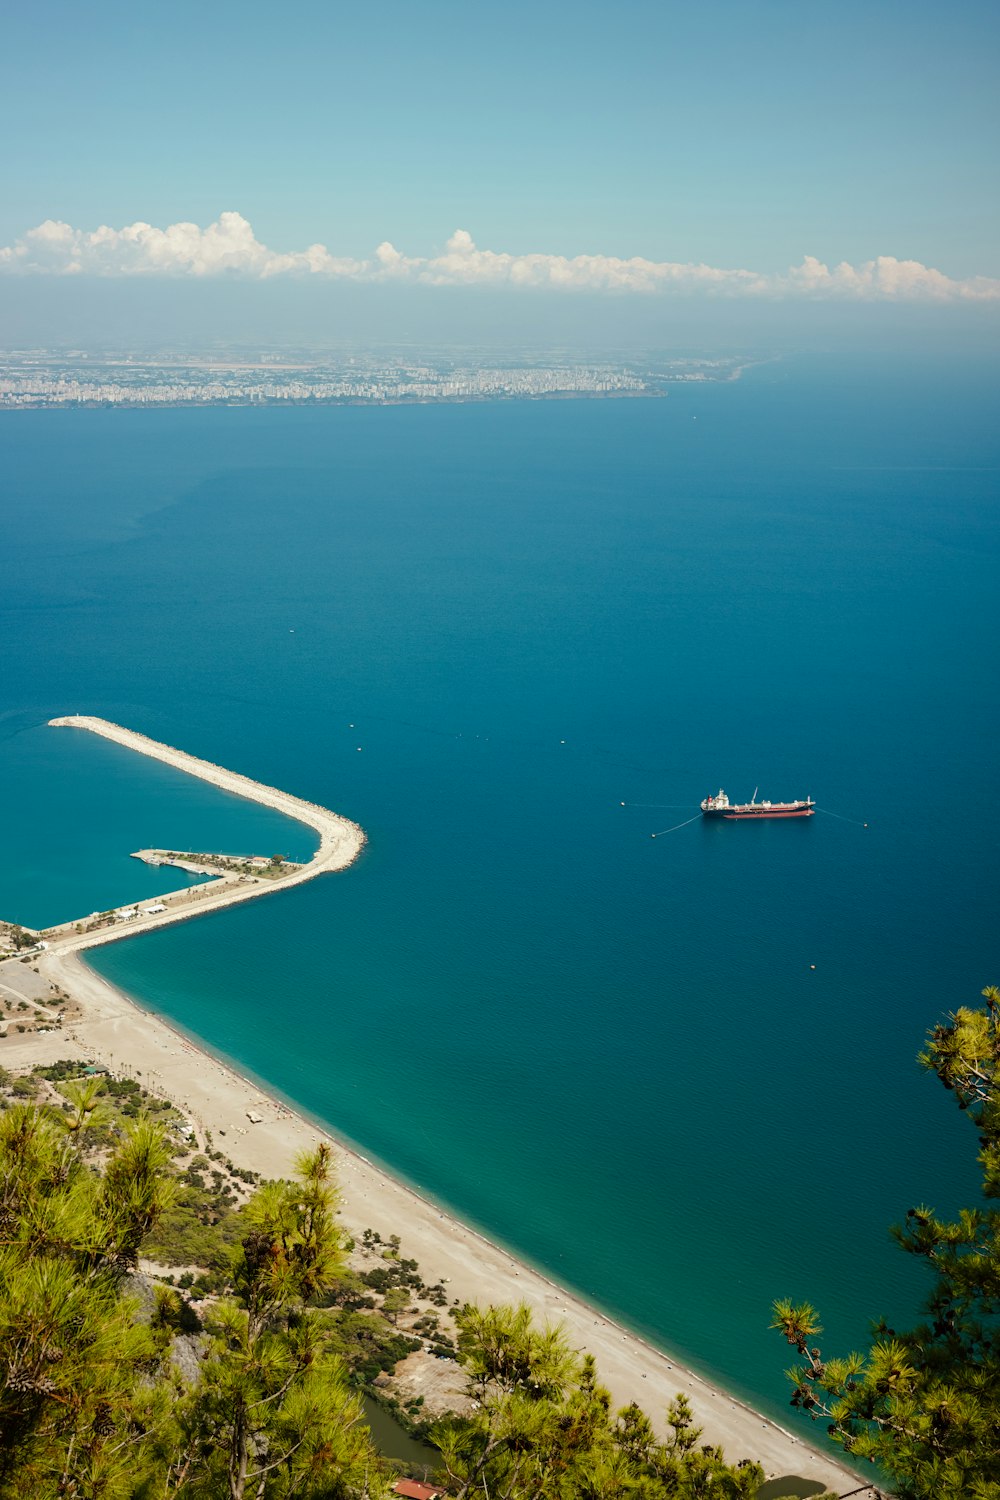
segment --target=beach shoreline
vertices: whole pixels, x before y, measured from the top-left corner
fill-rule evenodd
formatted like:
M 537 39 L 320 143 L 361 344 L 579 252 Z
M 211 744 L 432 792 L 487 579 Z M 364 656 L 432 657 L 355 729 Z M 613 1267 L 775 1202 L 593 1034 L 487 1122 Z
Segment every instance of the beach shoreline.
M 54 985 L 67 992 L 80 1011 L 65 1029 L 8 1034 L 0 1043 L 0 1062 L 15 1069 L 71 1057 L 137 1077 L 149 1091 L 172 1101 L 239 1166 L 268 1178 L 289 1176 L 299 1155 L 323 1137 L 335 1147 L 344 1229 L 356 1239 L 369 1227 L 386 1239 L 399 1234 L 405 1253 L 417 1260 L 426 1278 L 444 1281 L 459 1302 L 527 1303 L 540 1320 L 563 1324 L 573 1346 L 596 1356 L 599 1373 L 617 1407 L 634 1401 L 660 1426 L 667 1403 L 679 1392 L 689 1398 L 705 1440 L 721 1446 L 731 1462 L 746 1458 L 761 1463 L 769 1477 L 801 1476 L 834 1491 L 866 1493 L 860 1476 L 726 1390 L 693 1371 L 461 1219 L 337 1135 L 335 1126 L 309 1119 L 294 1105 L 276 1097 L 270 1084 L 242 1075 L 237 1066 L 100 976 L 82 958 L 85 948 L 123 939 L 349 866 L 365 847 L 364 831 L 345 818 L 104 721 L 74 716 L 51 723 L 89 729 L 244 797 L 263 802 L 318 830 L 322 842 L 311 863 L 283 879 L 254 886 L 198 887 L 203 894 L 185 906 L 94 932 L 67 931 L 32 959 L 27 971 L 13 958 L 0 965 L 2 978 L 36 986 L 40 1001 Z
M 678 1392 L 688 1397 L 705 1440 L 722 1446 L 731 1461 L 748 1457 L 761 1463 L 769 1476 L 799 1475 L 842 1493 L 863 1483 L 859 1475 L 674 1358 L 470 1225 L 337 1135 L 335 1127 L 312 1120 L 258 1081 L 97 974 L 76 949 L 43 952 L 35 962 L 41 982 L 65 989 L 81 1009 L 67 1031 L 9 1036 L 0 1046 L 0 1063 L 22 1067 L 71 1055 L 138 1078 L 149 1091 L 171 1100 L 239 1166 L 272 1178 L 290 1175 L 297 1156 L 323 1138 L 334 1147 L 344 1229 L 356 1240 L 369 1227 L 386 1239 L 398 1233 L 404 1253 L 417 1260 L 425 1277 L 446 1282 L 450 1296 L 465 1302 L 527 1302 L 538 1319 L 563 1323 L 573 1346 L 595 1355 L 600 1376 L 618 1407 L 635 1400 L 659 1426 L 665 1406 Z M 118 931 L 113 936 L 120 941 L 134 934 Z

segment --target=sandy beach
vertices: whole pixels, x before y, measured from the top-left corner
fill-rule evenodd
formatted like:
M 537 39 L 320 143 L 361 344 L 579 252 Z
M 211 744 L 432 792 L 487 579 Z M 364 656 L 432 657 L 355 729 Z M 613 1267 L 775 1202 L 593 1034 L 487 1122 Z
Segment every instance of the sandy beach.
M 203 1134 L 207 1129 L 236 1164 L 267 1176 L 288 1175 L 297 1154 L 324 1136 L 335 1143 L 345 1227 L 356 1237 L 366 1227 L 401 1236 L 403 1252 L 417 1260 L 427 1280 L 446 1279 L 451 1296 L 482 1303 L 525 1300 L 541 1318 L 564 1323 L 575 1346 L 595 1354 L 601 1375 L 619 1405 L 634 1400 L 655 1417 L 677 1391 L 688 1395 L 707 1439 L 722 1445 L 730 1458 L 751 1457 L 762 1463 L 768 1475 L 802 1475 L 841 1493 L 856 1489 L 861 1480 L 852 1472 L 635 1336 L 462 1223 L 208 1053 L 160 1019 L 144 1011 L 87 967 L 75 951 L 43 953 L 35 962 L 38 975 L 14 961 L 0 966 L 0 982 L 27 992 L 33 979 L 41 996 L 52 982 L 70 993 L 83 1010 L 68 1032 L 10 1035 L 0 1043 L 0 1063 L 12 1069 L 69 1056 L 103 1063 L 114 1071 L 129 1073 L 185 1110 Z M 782 1346 L 775 1344 L 776 1361 L 783 1359 Z M 258 1124 L 250 1124 L 249 1113 L 263 1117 Z
M 52 984 L 65 989 L 81 1009 L 64 1030 L 18 1034 L 12 1027 L 0 1044 L 0 1064 L 14 1070 L 66 1057 L 103 1063 L 113 1071 L 139 1077 L 147 1088 L 172 1100 L 239 1165 L 272 1178 L 290 1173 L 296 1155 L 327 1133 L 103 980 L 81 961 L 83 948 L 136 935 L 145 928 L 181 920 L 348 866 L 359 855 L 365 839 L 361 828 L 338 815 L 100 720 L 73 717 L 52 724 L 86 728 L 252 800 L 261 801 L 318 830 L 322 842 L 311 864 L 267 887 L 231 884 L 215 893 L 210 886 L 183 907 L 92 933 L 65 933 L 26 965 L 14 959 L 0 965 L 0 985 L 10 992 L 44 1002 Z M 677 1391 L 688 1396 L 706 1439 L 723 1446 L 729 1459 L 751 1458 L 761 1462 L 769 1476 L 801 1475 L 838 1493 L 866 1493 L 857 1474 L 662 1353 L 464 1224 L 348 1146 L 329 1134 L 335 1145 L 345 1227 L 356 1237 L 366 1227 L 401 1237 L 403 1253 L 416 1259 L 426 1280 L 446 1280 L 450 1295 L 466 1302 L 527 1302 L 539 1318 L 564 1324 L 573 1345 L 596 1356 L 600 1374 L 618 1405 L 634 1400 L 656 1419 Z M 775 1366 L 786 1362 L 786 1351 L 775 1339 Z

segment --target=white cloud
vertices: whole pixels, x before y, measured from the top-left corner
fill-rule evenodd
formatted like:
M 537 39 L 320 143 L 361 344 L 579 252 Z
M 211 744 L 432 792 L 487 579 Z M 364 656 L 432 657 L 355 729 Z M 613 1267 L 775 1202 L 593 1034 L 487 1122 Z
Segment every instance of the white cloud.
M 24 274 L 185 277 L 237 276 L 254 279 L 293 275 L 371 282 L 398 281 L 446 286 L 476 285 L 640 293 L 699 291 L 719 296 L 869 300 L 1000 301 L 1000 280 L 983 277 L 954 279 L 919 262 L 883 256 L 856 266 L 843 261 L 832 268 L 811 255 L 781 276 L 705 265 L 586 254 L 569 257 L 544 253 L 514 254 L 479 248 L 466 230 L 456 230 L 439 256 L 409 257 L 385 240 L 368 260 L 336 256 L 320 243 L 292 253 L 275 252 L 257 240 L 249 222 L 236 212 L 226 212 L 205 228 L 185 221 L 160 229 L 140 221 L 120 229 L 79 230 L 52 219 L 29 231 L 12 246 L 0 248 L 0 271 Z
M 1000 300 L 1000 280 L 983 277 L 955 280 L 935 269 L 913 260 L 900 260 L 891 256 L 881 256 L 856 267 L 843 261 L 832 269 L 814 257 L 806 256 L 800 266 L 790 269 L 786 278 L 775 278 L 775 288 L 821 297 L 838 296 L 884 300 L 916 299 L 933 301 L 954 300 Z
M 0 248 L 0 269 L 25 273 L 80 274 L 107 276 L 157 275 L 202 277 L 233 273 L 259 279 L 291 273 L 355 276 L 364 273 L 365 263 L 333 256 L 319 243 L 299 252 L 284 254 L 272 251 L 257 241 L 249 222 L 236 212 L 226 212 L 206 228 L 184 221 L 159 229 L 141 221 L 117 230 L 103 226 L 92 232 L 77 230 L 64 223 L 47 220 L 10 247 Z

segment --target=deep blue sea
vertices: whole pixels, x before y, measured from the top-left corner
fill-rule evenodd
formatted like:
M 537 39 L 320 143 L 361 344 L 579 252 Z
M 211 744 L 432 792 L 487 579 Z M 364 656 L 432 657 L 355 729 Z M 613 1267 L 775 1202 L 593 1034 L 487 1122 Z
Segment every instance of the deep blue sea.
M 764 364 L 733 384 L 678 389 L 667 399 L 362 409 L 22 412 L 0 418 L 3 473 L 0 913 L 37 925 L 154 892 L 172 881 L 127 859 L 143 844 L 306 854 L 309 832 L 86 735 L 43 727 L 52 714 L 93 712 L 346 813 L 366 827 L 371 844 L 350 872 L 94 954 L 100 972 L 264 1079 L 393 1170 L 729 1386 L 785 1417 L 785 1346 L 766 1330 L 772 1297 L 807 1297 L 821 1308 L 831 1352 L 863 1340 L 869 1316 L 912 1317 L 924 1283 L 886 1230 L 918 1200 L 950 1210 L 976 1195 L 975 1139 L 951 1100 L 914 1062 L 927 1027 L 1000 977 L 997 950 L 997 365 L 828 358 Z M 680 825 L 721 784 L 733 798 L 814 796 L 827 813 L 789 823 Z

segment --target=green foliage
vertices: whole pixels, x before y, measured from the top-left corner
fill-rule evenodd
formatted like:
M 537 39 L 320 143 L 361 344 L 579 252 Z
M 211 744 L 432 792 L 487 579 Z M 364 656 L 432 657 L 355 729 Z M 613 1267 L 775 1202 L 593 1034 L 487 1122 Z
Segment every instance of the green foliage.
M 668 1412 L 668 1436 L 657 1442 L 648 1418 L 634 1404 L 612 1415 L 609 1393 L 598 1384 L 594 1362 L 571 1351 L 560 1328 L 536 1329 L 526 1306 L 462 1309 L 457 1315 L 460 1351 L 478 1406 L 471 1418 L 452 1418 L 432 1426 L 430 1436 L 442 1454 L 444 1468 L 459 1496 L 480 1496 L 494 1500 L 667 1500 L 671 1497 L 698 1500 L 751 1500 L 763 1479 L 763 1470 L 752 1464 L 727 1465 L 720 1450 L 699 1443 L 700 1431 L 694 1426 L 688 1404 L 680 1395 Z
M 169 1471 L 180 1478 L 196 1466 L 199 1477 L 186 1488 L 193 1497 L 310 1495 L 328 1497 L 352 1494 L 363 1488 L 371 1495 L 382 1493 L 383 1483 L 358 1400 L 349 1388 L 346 1370 L 329 1337 L 321 1315 L 309 1311 L 309 1301 L 328 1290 L 340 1266 L 330 1150 L 324 1143 L 299 1160 L 297 1181 L 263 1184 L 246 1207 L 247 1230 L 234 1272 L 235 1296 L 217 1301 L 208 1320 L 213 1343 L 197 1387 L 175 1409 L 176 1432 Z
M 212 1273 L 216 1290 L 228 1284 L 235 1249 L 246 1230 L 246 1224 L 231 1188 L 222 1181 L 206 1184 L 193 1181 L 190 1168 L 177 1179 L 173 1201 L 144 1244 L 143 1253 L 147 1258 L 166 1266 L 200 1266 Z
M 39 1110 L 18 1105 L 0 1117 L 0 1370 L 0 1496 L 100 1495 L 110 1500 L 131 1494 L 135 1471 L 142 1466 L 142 1429 L 148 1401 L 142 1379 L 154 1350 L 149 1331 L 135 1321 L 133 1304 L 122 1293 L 123 1276 L 135 1263 L 139 1240 L 162 1210 L 166 1192 L 160 1174 L 166 1156 L 157 1135 L 142 1122 L 122 1138 L 101 1178 L 86 1169 L 61 1122 Z
M 1000 1197 L 1000 990 L 984 989 L 985 1009 L 961 1009 L 932 1031 L 920 1060 L 954 1095 L 978 1131 L 985 1206 L 962 1211 L 956 1221 L 940 1220 L 928 1206 L 914 1207 L 893 1233 L 901 1248 L 925 1261 L 935 1276 L 924 1322 L 904 1334 L 876 1322 L 869 1351 L 826 1361 L 815 1341 L 822 1330 L 816 1312 L 808 1304 L 776 1303 L 774 1325 L 797 1351 L 800 1363 L 788 1373 L 793 1385 L 792 1404 L 828 1421 L 830 1435 L 854 1455 L 872 1460 L 890 1475 L 902 1500 L 1000 1500 L 1000 1210 L 988 1203 Z
M 233 1180 L 255 1181 L 254 1173 L 236 1170 L 219 1151 L 196 1155 L 177 1176 L 173 1198 L 143 1246 L 143 1255 L 162 1266 L 195 1266 L 203 1268 L 197 1278 L 192 1272 L 186 1279 L 186 1285 L 195 1284 L 200 1293 L 228 1291 L 230 1287 L 235 1251 L 247 1228 Z
M 87 1130 L 104 1124 L 111 1118 L 107 1106 L 102 1100 L 103 1084 L 99 1078 L 93 1077 L 80 1082 L 67 1082 L 63 1089 L 67 1102 L 65 1128 L 75 1135 L 81 1135 Z
M 368 1287 L 361 1277 L 351 1270 L 343 1269 L 329 1290 L 317 1299 L 320 1306 L 332 1307 L 336 1306 L 348 1310 L 356 1310 L 360 1308 L 374 1309 L 376 1305 L 375 1298 L 370 1295 Z
M 383 1299 L 382 1310 L 395 1327 L 399 1314 L 405 1311 L 410 1305 L 410 1298 L 408 1292 L 403 1287 L 393 1287 L 388 1290 Z
M 445 1289 L 424 1287 L 416 1263 L 370 1233 L 361 1243 L 379 1262 L 360 1274 L 344 1268 L 329 1147 L 301 1157 L 294 1180 L 262 1184 L 243 1207 L 235 1206 L 230 1165 L 211 1147 L 172 1171 L 164 1131 L 142 1112 L 144 1097 L 139 1085 L 74 1076 L 70 1065 L 53 1071 L 65 1100 L 59 1109 L 13 1105 L 0 1118 L 0 1499 L 181 1500 L 379 1500 L 388 1493 L 385 1466 L 374 1451 L 353 1384 L 372 1381 L 422 1343 L 389 1325 L 414 1301 Z M 570 1350 L 560 1329 L 535 1328 L 525 1308 L 465 1308 L 456 1316 L 460 1350 L 478 1406 L 471 1418 L 446 1420 L 432 1431 L 457 1494 L 512 1500 L 750 1500 L 762 1476 L 756 1465 L 727 1466 L 720 1451 L 703 1445 L 680 1398 L 668 1415 L 668 1437 L 657 1441 L 646 1416 L 633 1406 L 614 1415 L 592 1363 Z M 140 1253 L 203 1269 L 180 1276 L 181 1287 L 157 1286 L 141 1315 L 129 1275 Z M 448 1348 L 435 1314 L 424 1314 L 417 1329 Z M 193 1283 L 196 1290 L 222 1292 L 195 1310 L 182 1290 Z M 404 1403 L 410 1419 L 420 1414 L 420 1397 Z
M 173 1333 L 193 1334 L 199 1332 L 202 1326 L 200 1319 L 191 1306 L 174 1288 L 157 1284 L 154 1289 L 154 1306 L 149 1325 L 154 1331 L 163 1333 L 166 1337 L 160 1342 L 165 1350 Z
M 358 1273 L 354 1280 L 385 1298 L 390 1296 L 390 1307 L 395 1305 L 395 1312 L 401 1311 L 416 1297 L 424 1298 L 441 1307 L 447 1306 L 447 1297 L 442 1283 L 426 1286 L 420 1275 L 417 1261 L 399 1256 L 399 1236 L 393 1236 L 388 1245 L 380 1250 L 381 1263 Z M 366 1253 L 371 1253 L 383 1244 L 377 1232 L 367 1229 L 362 1238 L 362 1247 Z M 400 1291 L 407 1293 L 407 1302 L 400 1302 L 395 1294 Z
M 376 1314 L 345 1310 L 328 1314 L 324 1321 L 331 1347 L 341 1355 L 356 1382 L 364 1386 L 371 1386 L 382 1372 L 391 1372 L 400 1360 L 421 1347 L 421 1341 L 398 1332 Z
M 84 1065 L 75 1060 L 67 1059 L 62 1059 L 52 1064 L 46 1065 L 36 1065 L 32 1070 L 35 1075 L 52 1082 L 56 1082 L 67 1079 L 77 1079 L 85 1070 Z
M 481 1401 L 494 1390 L 508 1395 L 517 1391 L 528 1393 L 535 1399 L 559 1397 L 578 1372 L 579 1358 L 566 1344 L 562 1330 L 548 1327 L 540 1331 L 535 1329 L 529 1308 L 523 1303 L 518 1308 L 465 1306 L 456 1316 L 459 1356 L 469 1373 L 473 1388 Z
M 208 1336 L 184 1295 L 170 1287 L 156 1287 L 147 1324 L 127 1291 L 129 1273 L 176 1205 L 170 1201 L 169 1155 L 161 1129 L 146 1119 L 111 1126 L 116 1144 L 98 1172 L 84 1155 L 102 1086 L 94 1079 L 84 1086 L 66 1084 L 67 1111 L 15 1105 L 0 1116 L 0 1499 L 82 1500 L 244 1499 L 382 1497 L 386 1483 L 335 1341 L 309 1301 L 329 1288 L 339 1264 L 329 1152 L 325 1146 L 300 1161 L 297 1181 L 266 1185 L 245 1209 L 242 1244 L 229 1271 L 236 1292 L 212 1306 Z M 200 1338 L 203 1356 L 198 1378 L 185 1388 L 169 1355 L 181 1335 Z M 185 1182 L 180 1191 L 209 1195 Z

